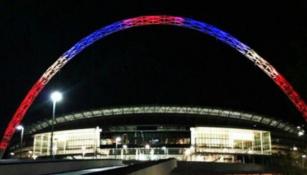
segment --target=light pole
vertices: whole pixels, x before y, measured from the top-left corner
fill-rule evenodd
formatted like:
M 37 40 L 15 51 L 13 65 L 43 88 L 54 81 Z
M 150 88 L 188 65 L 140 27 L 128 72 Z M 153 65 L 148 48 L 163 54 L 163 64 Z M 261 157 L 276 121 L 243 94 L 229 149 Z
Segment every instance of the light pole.
M 302 166 L 303 170 L 305 167 L 304 167 L 306 156 L 307 158 L 306 154 L 303 154 L 302 157 Z
M 145 150 L 144 150 L 144 154 L 149 154 L 147 156 L 148 161 L 152 157 L 152 154 L 151 154 L 152 153 L 150 149 L 150 145 L 148 144 L 145 145 Z M 148 150 L 147 152 L 146 150 Z M 148 151 L 150 151 L 148 152 Z
M 51 134 L 50 149 L 50 154 L 52 157 L 53 158 L 54 158 L 53 147 L 53 135 L 54 129 L 55 115 L 56 107 L 56 103 L 61 101 L 62 99 L 62 94 L 60 92 L 56 91 L 54 91 L 51 95 L 50 97 L 52 101 L 53 105 L 52 115 L 52 119 Z
M 116 146 L 115 153 L 115 160 L 117 157 L 117 152 L 118 144 L 121 140 L 121 137 L 116 137 L 115 142 Z
M 125 144 L 122 146 L 121 155 L 122 158 L 120 159 L 124 159 L 124 156 L 126 160 L 126 154 L 128 146 Z
M 84 160 L 84 158 L 86 151 L 86 146 L 82 146 L 81 148 L 82 152 L 82 157 Z
M 20 158 L 22 158 L 22 152 L 23 142 L 24 128 L 22 125 L 19 125 L 15 128 L 20 131 L 21 131 L 20 144 Z
M 162 149 L 164 153 L 164 158 L 168 157 L 167 156 L 166 154 L 167 150 L 166 146 L 162 146 Z

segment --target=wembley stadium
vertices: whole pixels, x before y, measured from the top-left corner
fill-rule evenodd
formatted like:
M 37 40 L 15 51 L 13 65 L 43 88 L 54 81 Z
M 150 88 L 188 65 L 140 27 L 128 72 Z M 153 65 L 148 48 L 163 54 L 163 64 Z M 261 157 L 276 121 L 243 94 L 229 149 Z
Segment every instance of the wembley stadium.
M 104 159 L 143 160 L 153 160 L 169 158 L 175 158 L 181 161 L 194 161 L 240 163 L 255 163 L 273 161 L 280 157 L 291 155 L 294 159 L 305 155 L 304 149 L 306 138 L 302 128 L 277 119 L 272 117 L 249 113 L 215 108 L 167 106 L 135 106 L 129 107 L 105 108 L 73 113 L 56 117 L 54 125 L 53 144 L 51 142 L 51 132 L 52 120 L 43 120 L 24 127 L 25 135 L 21 146 L 18 134 L 17 134 L 8 153 L 11 158 L 42 159 L 53 155 L 59 158 L 72 159 L 91 159 L 95 158 Z
M 224 168 L 229 165 L 236 165 L 231 169 L 239 169 L 242 174 L 246 170 L 250 173 L 279 174 L 280 170 L 276 171 L 275 166 L 282 170 L 288 167 L 298 167 L 305 171 L 306 153 L 306 137 L 303 124 L 295 125 L 281 116 L 269 116 L 258 113 L 219 108 L 199 106 L 172 106 L 154 105 L 111 107 L 105 107 L 84 111 L 75 111 L 68 108 L 73 113 L 55 116 L 56 103 L 62 100 L 62 94 L 58 91 L 54 91 L 50 96 L 53 105 L 52 119 L 43 115 L 37 120 L 32 121 L 27 124 L 22 122 L 29 108 L 51 79 L 69 62 L 90 45 L 103 38 L 117 32 L 136 27 L 155 25 L 167 25 L 190 29 L 209 35 L 236 50 L 254 64 L 272 80 L 289 99 L 303 118 L 307 122 L 307 107 L 304 101 L 284 76 L 277 71 L 274 67 L 251 48 L 229 34 L 209 24 L 186 17 L 162 15 L 150 15 L 130 18 L 115 22 L 101 28 L 83 38 L 60 56 L 42 75 L 32 86 L 11 118 L 4 132 L 0 145 L 0 156 L 11 159 L 3 162 L 3 172 L 16 171 L 14 167 L 18 167 L 22 163 L 45 164 L 47 168 L 32 168 L 40 169 L 44 172 L 55 172 L 49 163 L 57 163 L 67 168 L 72 163 L 78 167 L 78 163 L 83 162 L 84 166 L 80 171 L 86 170 L 89 164 L 94 165 L 93 161 L 108 162 L 103 166 L 99 164 L 100 169 L 111 162 L 113 168 L 119 164 L 130 169 L 135 162 L 147 161 L 150 165 L 158 162 L 162 172 L 170 164 L 169 172 L 177 166 L 177 161 L 181 163 L 177 172 L 184 168 L 188 170 L 187 165 L 195 163 L 192 167 L 208 167 L 208 173 L 223 163 Z M 223 173 L 233 172 L 222 169 Z M 83 159 L 76 163 L 75 159 Z M 67 169 L 62 169 L 61 172 L 66 172 Z M 90 168 L 97 168 L 96 164 Z M 130 162 L 125 165 L 124 161 Z M 146 171 L 145 167 L 141 168 Z M 154 168 L 151 172 L 155 172 Z

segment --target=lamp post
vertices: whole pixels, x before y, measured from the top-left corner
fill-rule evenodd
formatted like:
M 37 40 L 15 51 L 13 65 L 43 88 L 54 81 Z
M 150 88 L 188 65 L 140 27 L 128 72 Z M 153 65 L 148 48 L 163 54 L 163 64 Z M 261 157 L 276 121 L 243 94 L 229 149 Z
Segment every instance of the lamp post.
M 55 115 L 56 107 L 56 103 L 61 101 L 62 99 L 62 94 L 60 92 L 56 91 L 54 91 L 51 95 L 50 97 L 52 101 L 53 105 L 52 115 L 52 119 L 51 134 L 50 149 L 50 154 L 52 157 L 53 158 L 54 158 L 53 147 L 53 135 L 54 129 Z
M 15 128 L 20 131 L 21 131 L 20 144 L 20 158 L 22 158 L 22 152 L 23 142 L 24 128 L 22 125 L 19 125 Z
M 304 135 L 304 130 L 300 130 L 298 133 L 298 135 L 299 137 Z
M 86 152 L 86 146 L 81 146 L 82 154 L 82 155 L 83 160 Z
M 147 157 L 148 161 L 152 156 L 152 153 L 150 149 L 150 145 L 148 144 L 146 144 L 145 147 L 144 154 L 148 154 Z M 147 151 L 145 150 L 149 150 L 149 152 Z
M 304 169 L 306 167 L 304 166 L 306 157 L 307 157 L 306 154 L 303 154 L 302 157 L 302 168 Z
M 164 154 L 164 158 L 168 157 L 167 156 L 167 150 L 166 146 L 162 146 L 162 149 Z
M 121 137 L 116 137 L 115 142 L 116 147 L 115 152 L 115 160 L 117 157 L 117 152 L 118 144 L 121 140 Z

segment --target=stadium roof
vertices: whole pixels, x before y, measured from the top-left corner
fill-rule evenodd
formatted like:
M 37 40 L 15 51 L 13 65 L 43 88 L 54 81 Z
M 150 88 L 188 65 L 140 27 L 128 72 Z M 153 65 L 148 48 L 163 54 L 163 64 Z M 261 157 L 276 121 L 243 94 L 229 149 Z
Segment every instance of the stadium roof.
M 243 112 L 213 108 L 199 107 L 190 107 L 168 106 L 136 106 L 134 107 L 127 107 L 109 108 L 99 109 L 74 113 L 57 117 L 56 116 L 55 125 L 63 124 L 86 119 L 94 119 L 101 118 L 109 116 L 129 116 L 145 114 L 160 114 L 190 115 L 199 116 L 204 118 L 209 117 L 225 119 L 234 119 L 240 121 L 246 121 L 267 126 L 271 128 L 275 128 L 279 130 L 285 131 L 289 133 L 297 133 L 296 127 L 288 123 L 265 116 Z M 43 130 L 44 129 L 51 127 L 52 121 L 50 118 L 50 120 L 40 121 L 34 124 L 30 125 L 27 130 L 27 134 L 32 134 Z

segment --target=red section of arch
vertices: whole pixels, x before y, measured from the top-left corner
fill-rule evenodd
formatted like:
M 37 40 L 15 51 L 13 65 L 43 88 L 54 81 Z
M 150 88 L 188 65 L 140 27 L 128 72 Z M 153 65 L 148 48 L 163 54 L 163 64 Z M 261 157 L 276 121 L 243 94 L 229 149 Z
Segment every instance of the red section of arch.
M 42 80 L 40 79 L 34 84 L 22 102 L 13 116 L 7 127 L 5 131 L 2 139 L 0 143 L 0 150 L 4 150 L 8 147 L 10 140 L 15 132 L 16 128 L 20 123 L 28 109 L 30 107 L 34 100 L 40 92 L 44 87 L 45 86 Z
M 307 123 L 307 106 L 303 100 L 294 89 L 291 85 L 283 76 L 279 74 L 274 80 L 276 83 L 289 98 L 294 104 L 298 110 L 302 113 L 305 120 Z
M 137 26 L 147 25 L 160 24 L 170 24 L 183 25 L 184 20 L 185 19 L 181 17 L 169 16 L 140 16 L 142 17 L 138 17 L 127 19 L 128 20 L 123 20 L 123 23 L 127 26 L 132 26 L 130 27 Z

